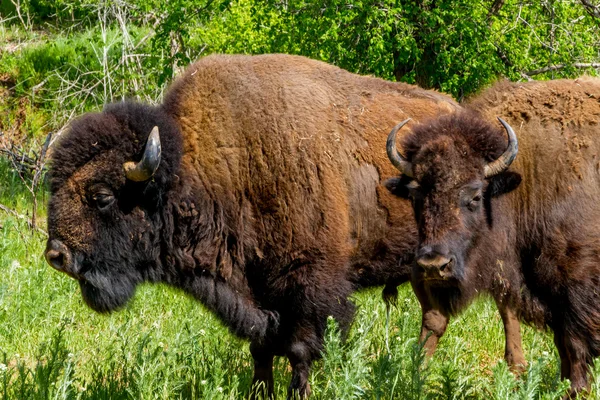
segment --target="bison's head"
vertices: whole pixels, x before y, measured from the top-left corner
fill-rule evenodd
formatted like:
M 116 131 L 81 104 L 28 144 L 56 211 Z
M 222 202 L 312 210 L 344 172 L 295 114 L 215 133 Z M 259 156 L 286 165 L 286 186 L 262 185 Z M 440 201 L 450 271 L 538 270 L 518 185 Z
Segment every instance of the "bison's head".
M 165 218 L 160 211 L 167 198 L 180 162 L 181 136 L 175 123 L 159 108 L 132 103 L 108 105 L 102 113 L 88 114 L 73 123 L 68 131 L 53 148 L 50 176 L 51 194 L 48 211 L 49 238 L 45 255 L 49 264 L 56 269 L 78 280 L 86 303 L 97 312 L 108 312 L 123 305 L 133 296 L 137 283 L 161 280 L 160 257 L 161 227 Z
M 511 127 L 500 119 L 508 135 L 508 146 L 503 131 L 472 115 L 463 114 L 445 117 L 414 127 L 412 133 L 405 138 L 403 144 L 406 157 L 401 156 L 396 147 L 395 141 L 397 132 L 408 120 L 394 128 L 388 138 L 387 152 L 391 162 L 403 173 L 400 178 L 390 180 L 387 185 L 394 194 L 411 199 L 419 233 L 419 245 L 416 256 L 416 271 L 420 277 L 432 285 L 452 286 L 460 283 L 466 276 L 465 266 L 471 251 L 477 244 L 480 237 L 488 232 L 491 221 L 491 199 L 516 188 L 521 180 L 520 175 L 507 170 L 517 153 L 517 139 Z

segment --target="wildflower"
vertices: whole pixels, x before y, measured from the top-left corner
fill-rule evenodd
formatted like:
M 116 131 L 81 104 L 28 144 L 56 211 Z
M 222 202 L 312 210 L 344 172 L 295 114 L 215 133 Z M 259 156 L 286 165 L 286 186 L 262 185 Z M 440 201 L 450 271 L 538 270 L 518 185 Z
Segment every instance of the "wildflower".
M 204 329 L 201 329 L 199 332 L 201 336 L 204 336 L 206 333 Z
M 207 380 L 202 380 L 201 383 L 202 385 L 206 385 L 207 384 Z
M 0 364 L 0 372 L 3 372 L 7 370 L 7 366 L 5 364 L 1 363 Z
M 219 386 L 218 388 L 217 386 L 217 391 L 221 393 L 223 392 L 223 388 Z

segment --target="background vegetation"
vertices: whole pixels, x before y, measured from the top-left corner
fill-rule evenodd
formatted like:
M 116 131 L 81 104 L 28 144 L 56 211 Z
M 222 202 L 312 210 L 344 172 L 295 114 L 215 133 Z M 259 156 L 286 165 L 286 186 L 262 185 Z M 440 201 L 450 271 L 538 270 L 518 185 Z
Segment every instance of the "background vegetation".
M 251 361 L 246 343 L 234 338 L 201 305 L 166 287 L 144 287 L 124 311 L 108 316 L 98 316 L 84 306 L 76 283 L 46 267 L 43 261 L 45 198 L 43 179 L 46 151 L 71 119 L 86 111 L 100 109 L 107 102 L 128 98 L 157 103 L 170 80 L 191 61 L 210 53 L 255 53 L 278 52 L 304 55 L 336 64 L 350 71 L 409 82 L 444 91 L 461 100 L 502 77 L 517 80 L 562 78 L 600 72 L 600 2 L 594 0 L 170 0 L 0 0 L 0 397 L 10 399 L 62 399 L 243 398 L 248 392 L 251 379 Z M 550 335 L 524 328 L 524 344 L 530 367 L 521 379 L 514 378 L 502 361 L 503 339 L 501 320 L 489 299 L 481 299 L 462 316 L 453 320 L 433 360 L 426 362 L 416 340 L 420 318 L 418 305 L 408 286 L 403 289 L 386 331 L 385 311 L 377 290 L 355 295 L 360 308 L 348 340 L 342 344 L 332 321 L 325 356 L 310 375 L 315 399 L 394 399 L 462 399 L 481 398 L 550 399 L 560 397 L 568 383 L 558 381 L 558 360 Z M 277 393 L 283 397 L 290 377 L 285 359 L 276 364 Z M 600 366 L 596 367 L 591 397 L 598 396 Z

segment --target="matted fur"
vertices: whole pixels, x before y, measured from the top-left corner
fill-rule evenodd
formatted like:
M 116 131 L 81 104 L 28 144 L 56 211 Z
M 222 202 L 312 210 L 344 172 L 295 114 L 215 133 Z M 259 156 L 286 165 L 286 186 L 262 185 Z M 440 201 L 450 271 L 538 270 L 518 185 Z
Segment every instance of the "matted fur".
M 348 296 L 356 288 L 386 284 L 386 296 L 392 294 L 395 287 L 409 278 L 409 266 L 416 241 L 410 206 L 398 203 L 379 183 L 394 174 L 385 154 L 386 133 L 399 120 L 410 117 L 417 121 L 459 110 L 458 105 L 448 96 L 409 85 L 354 75 L 333 66 L 295 56 L 269 55 L 261 56 L 209 56 L 191 65 L 166 93 L 163 104 L 155 108 L 127 103 L 107 107 L 102 113 L 84 115 L 55 147 L 51 173 L 52 193 L 49 210 L 49 249 L 59 241 L 73 253 L 73 263 L 65 266 L 66 272 L 80 280 L 84 300 L 97 311 L 110 311 L 125 304 L 141 281 L 163 281 L 179 287 L 204 302 L 237 335 L 249 338 L 255 362 L 255 381 L 265 381 L 271 391 L 273 355 L 287 355 L 292 365 L 293 375 L 290 391 L 309 392 L 307 379 L 311 361 L 320 356 L 327 317 L 332 314 L 344 329 L 349 325 L 354 311 Z M 125 161 L 139 160 L 152 126 L 158 125 L 164 152 L 157 173 L 148 183 L 127 181 L 122 166 Z M 115 202 L 107 206 L 106 192 L 114 194 Z

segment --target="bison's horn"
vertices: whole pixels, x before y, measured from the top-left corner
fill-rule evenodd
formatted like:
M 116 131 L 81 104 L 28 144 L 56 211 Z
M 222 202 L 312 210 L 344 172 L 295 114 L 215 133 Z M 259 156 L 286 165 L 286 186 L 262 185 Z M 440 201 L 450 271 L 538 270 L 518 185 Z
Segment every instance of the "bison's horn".
M 388 136 L 386 145 L 387 153 L 389 159 L 394 166 L 403 174 L 409 177 L 413 178 L 413 170 L 412 163 L 403 158 L 403 157 L 398 151 L 396 145 L 396 136 L 398 131 L 407 123 L 412 119 L 408 118 L 397 125 L 393 128 Z
M 503 125 L 507 132 L 508 136 L 508 146 L 504 153 L 496 160 L 485 165 L 484 170 L 485 177 L 488 178 L 498 174 L 506 170 L 514 160 L 518 152 L 518 141 L 515 133 L 509 124 L 499 117 L 498 118 L 499 122 Z
M 141 182 L 149 180 L 155 173 L 161 161 L 161 146 L 158 127 L 156 125 L 152 130 L 148 138 L 142 158 L 138 163 L 130 161 L 123 164 L 127 179 L 137 182 Z

